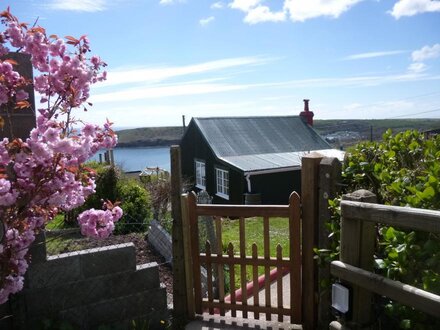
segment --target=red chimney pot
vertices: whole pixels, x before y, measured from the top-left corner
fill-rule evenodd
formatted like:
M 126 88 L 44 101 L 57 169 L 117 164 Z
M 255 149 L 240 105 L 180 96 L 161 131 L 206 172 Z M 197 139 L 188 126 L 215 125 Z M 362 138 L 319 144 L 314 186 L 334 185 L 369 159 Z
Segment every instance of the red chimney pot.
M 309 99 L 304 99 L 304 112 L 303 110 L 300 114 L 300 117 L 308 124 L 311 126 L 313 126 L 313 119 L 314 115 L 313 111 L 310 111 L 309 108 Z

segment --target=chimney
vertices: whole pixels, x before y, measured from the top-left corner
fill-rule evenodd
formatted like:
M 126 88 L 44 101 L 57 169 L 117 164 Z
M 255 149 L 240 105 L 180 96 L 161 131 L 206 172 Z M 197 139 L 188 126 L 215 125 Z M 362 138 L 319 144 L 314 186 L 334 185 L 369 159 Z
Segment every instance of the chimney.
M 305 121 L 308 125 L 313 126 L 313 120 L 314 114 L 313 112 L 309 110 L 309 99 L 304 99 L 304 112 L 303 110 L 300 114 L 300 116 L 304 122 Z

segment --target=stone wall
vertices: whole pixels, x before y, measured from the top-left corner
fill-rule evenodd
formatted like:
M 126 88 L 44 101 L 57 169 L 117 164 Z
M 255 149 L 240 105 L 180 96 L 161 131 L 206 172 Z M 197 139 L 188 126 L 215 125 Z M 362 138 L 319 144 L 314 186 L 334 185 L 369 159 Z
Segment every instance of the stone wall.
M 0 307 L 0 329 L 34 329 L 39 327 L 45 319 L 51 323 L 55 329 L 64 322 L 80 329 L 94 329 L 104 325 L 125 329 L 130 327 L 134 320 L 139 328 L 161 329 L 168 316 L 165 287 L 160 284 L 159 280 L 158 265 L 154 263 L 136 265 L 134 244 L 122 244 L 41 258 L 42 250 L 33 253 L 34 258 L 26 275 L 25 288 L 8 302 Z

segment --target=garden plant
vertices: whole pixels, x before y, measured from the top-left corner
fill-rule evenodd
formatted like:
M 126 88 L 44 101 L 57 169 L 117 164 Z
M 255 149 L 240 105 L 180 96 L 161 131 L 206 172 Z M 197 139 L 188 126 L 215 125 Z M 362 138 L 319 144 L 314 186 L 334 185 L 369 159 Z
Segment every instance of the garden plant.
M 117 138 L 108 121 L 101 127 L 96 125 L 85 123 L 76 117 L 75 111 L 86 110 L 91 85 L 106 78 L 106 72 L 100 72 L 106 64 L 97 56 L 90 56 L 89 41 L 86 36 L 61 38 L 55 35 L 47 35 L 45 29 L 37 25 L 31 26 L 21 22 L 8 9 L 0 13 L 1 24 L 5 27 L 0 33 L 0 105 L 6 114 L 0 120 L 0 129 L 9 120 L 11 112 L 32 107 L 26 88 L 34 88 L 39 98 L 36 109 L 32 109 L 37 115 L 36 126 L 25 141 L 14 137 L 11 126 L 10 139 L 4 138 L 0 144 L 0 304 L 8 300 L 10 295 L 23 289 L 23 279 L 29 263 L 28 250 L 37 233 L 61 211 L 67 211 L 82 205 L 87 197 L 95 191 L 94 171 L 84 166 L 85 162 L 100 149 L 111 148 L 116 144 Z M 122 215 L 122 209 L 108 200 L 101 210 L 90 209 L 81 213 L 78 218 L 82 233 L 88 236 L 100 238 L 108 236 L 114 229 L 114 224 Z M 12 52 L 18 52 L 30 57 L 35 77 L 32 81 L 20 75 L 17 71 L 17 63 L 8 56 Z
M 342 180 L 348 193 L 360 189 L 367 189 L 375 193 L 380 204 L 440 210 L 440 135 L 428 138 L 418 131 L 407 131 L 393 135 L 390 130 L 385 133 L 381 142 L 369 142 L 361 143 L 348 151 L 343 167 Z M 377 228 L 377 247 L 375 257 L 376 272 L 386 277 L 412 285 L 436 294 L 440 294 L 440 238 L 437 234 L 404 230 L 379 224 Z M 440 320 L 436 320 L 411 308 L 386 299 L 379 298 L 377 310 L 385 313 L 375 320 L 383 321 L 382 325 L 386 328 L 421 329 L 439 329 Z M 339 258 L 340 218 L 339 198 L 330 202 L 330 207 L 333 211 L 333 217 L 327 225 L 333 243 L 329 250 L 316 250 L 319 262 L 327 262 Z

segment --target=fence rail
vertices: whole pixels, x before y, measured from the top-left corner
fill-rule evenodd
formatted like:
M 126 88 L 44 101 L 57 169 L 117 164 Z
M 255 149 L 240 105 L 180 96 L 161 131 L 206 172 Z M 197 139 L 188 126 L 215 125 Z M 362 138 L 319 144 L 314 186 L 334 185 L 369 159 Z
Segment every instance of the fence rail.
M 187 272 L 192 278 L 187 281 L 193 289 L 190 293 L 192 298 L 189 299 L 190 309 L 199 315 L 206 311 L 210 314 L 218 313 L 225 316 L 225 311 L 230 311 L 233 317 L 237 315 L 237 311 L 241 311 L 243 318 L 248 318 L 248 312 L 253 312 L 256 319 L 265 314 L 266 319 L 270 321 L 273 314 L 278 315 L 278 320 L 283 322 L 283 316 L 290 316 L 291 323 L 301 323 L 302 316 L 301 297 L 300 203 L 299 197 L 295 192 L 291 195 L 289 205 L 279 206 L 245 205 L 223 205 L 197 204 L 195 194 L 183 195 L 184 214 L 183 219 L 187 244 L 186 246 L 185 259 L 191 258 L 192 264 L 186 263 Z M 289 227 L 290 243 L 288 253 L 289 257 L 282 257 L 283 253 L 281 246 L 277 245 L 275 258 L 270 256 L 270 217 L 284 217 L 289 219 Z M 263 249 L 259 252 L 256 243 L 252 244 L 252 256 L 246 255 L 246 243 L 245 218 L 263 217 Z M 237 217 L 239 222 L 239 235 L 240 241 L 238 245 L 228 244 L 226 253 L 222 252 L 221 217 Z M 199 249 L 198 217 L 210 215 L 215 223 L 217 242 L 217 246 L 213 245 L 208 241 L 204 242 L 205 252 L 200 254 Z M 286 308 L 283 303 L 283 294 L 282 277 L 285 272 L 290 272 L 290 307 Z M 265 304 L 261 306 L 258 296 L 259 281 L 258 267 L 264 267 Z M 276 268 L 277 297 L 276 306 L 271 306 L 271 268 Z M 202 264 L 207 268 L 207 296 L 203 298 L 201 287 L 200 268 Z M 248 273 L 252 279 L 251 284 L 254 300 L 252 304 L 248 304 L 247 266 L 253 269 Z M 225 298 L 224 286 L 225 275 L 223 270 L 226 265 L 229 269 L 230 296 Z M 237 276 L 235 266 L 239 266 L 241 297 L 236 295 L 235 278 Z M 218 283 L 220 284 L 217 298 L 214 294 L 213 272 L 217 272 Z
M 353 321 L 360 324 L 366 323 L 371 316 L 371 304 L 361 297 L 367 292 L 373 292 L 388 297 L 401 303 L 432 315 L 438 318 L 440 309 L 440 296 L 406 284 L 386 278 L 372 272 L 374 257 L 374 243 L 376 235 L 373 224 L 378 223 L 433 233 L 440 233 L 440 211 L 434 211 L 403 207 L 380 205 L 368 203 L 343 200 L 341 204 L 341 250 L 340 261 L 331 262 L 331 274 L 351 283 L 354 287 L 353 294 Z

